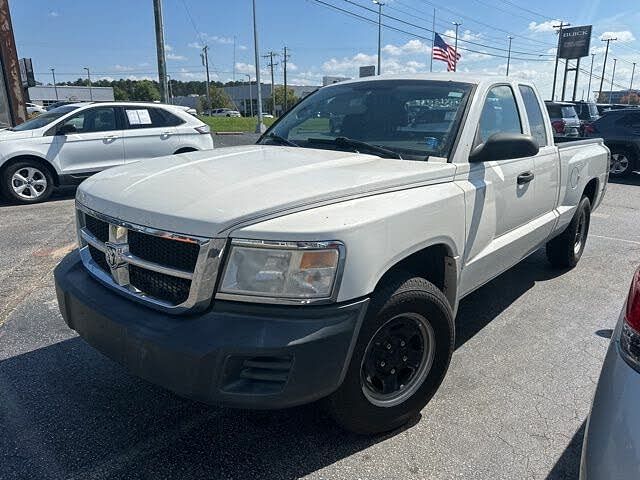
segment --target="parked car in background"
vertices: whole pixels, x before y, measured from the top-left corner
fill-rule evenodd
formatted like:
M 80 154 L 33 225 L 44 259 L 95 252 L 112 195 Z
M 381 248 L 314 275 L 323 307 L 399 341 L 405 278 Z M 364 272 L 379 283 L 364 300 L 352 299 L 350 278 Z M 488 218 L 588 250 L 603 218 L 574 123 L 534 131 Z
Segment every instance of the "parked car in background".
M 271 114 L 266 112 L 262 112 L 262 117 L 265 118 L 273 119 L 274 117 L 275 116 Z M 257 114 L 256 117 L 257 119 Z
M 580 136 L 585 136 L 590 127 L 590 125 L 600 117 L 597 107 L 595 102 L 583 101 L 573 102 L 573 104 L 577 114 L 580 121 Z
M 92 174 L 110 167 L 138 161 L 142 159 L 198 150 L 209 150 L 213 148 L 213 141 L 208 126 L 195 117 L 170 105 L 122 102 L 105 102 L 101 103 L 85 103 L 65 105 L 46 112 L 18 126 L 0 131 L 0 192 L 9 200 L 21 203 L 33 203 L 47 199 L 55 186 L 78 184 Z
M 197 110 L 194 108 L 187 106 L 177 105 L 173 105 L 174 107 L 182 110 L 189 114 L 193 115 L 197 115 Z
M 631 108 L 638 108 L 638 106 L 631 105 L 627 104 L 613 104 L 598 103 L 596 106 L 598 110 L 600 115 L 601 115 L 605 112 L 616 110 Z
M 31 103 L 26 103 L 26 107 L 27 113 L 28 115 L 39 114 L 46 112 L 46 110 L 44 107 Z
M 554 102 L 546 101 L 545 103 L 550 119 L 552 127 L 554 132 L 554 136 L 561 137 L 578 137 L 580 134 L 580 120 L 572 103 L 564 102 Z
M 211 116 L 218 117 L 241 117 L 241 115 L 239 111 L 229 109 L 225 108 L 220 108 L 222 109 L 212 109 L 209 115 Z
M 606 190 L 609 151 L 598 138 L 555 146 L 544 104 L 531 83 L 504 77 L 449 73 L 380 77 L 335 83 L 301 100 L 253 145 L 201 153 L 189 160 L 168 157 L 105 171 L 81 184 L 76 197 L 79 249 L 69 254 L 55 270 L 57 296 L 65 322 L 94 347 L 138 375 L 194 399 L 244 408 L 283 408 L 324 399 L 334 418 L 347 429 L 370 434 L 398 428 L 414 417 L 433 397 L 445 375 L 455 344 L 455 314 L 460 300 L 543 246 L 553 267 L 574 268 L 586 246 L 591 212 L 599 207 Z M 408 107 L 418 105 L 435 110 L 433 117 L 421 111 L 420 123 L 410 124 Z
M 588 137 L 603 137 L 605 144 L 611 149 L 611 157 L 610 176 L 615 177 L 624 177 L 629 175 L 635 170 L 640 169 L 640 108 L 628 108 L 624 109 L 606 111 L 598 120 L 591 124 L 591 127 L 587 133 Z
M 584 436 L 579 480 L 640 479 L 640 411 L 638 404 L 640 397 L 640 267 L 633 277 L 626 304 L 623 308 L 611 339 L 598 382 Z
M 52 110 L 61 106 L 73 104 L 77 105 L 78 104 L 83 104 L 88 103 L 90 102 L 86 102 L 66 101 L 59 101 L 45 107 L 45 110 L 50 111 L 48 110 Z

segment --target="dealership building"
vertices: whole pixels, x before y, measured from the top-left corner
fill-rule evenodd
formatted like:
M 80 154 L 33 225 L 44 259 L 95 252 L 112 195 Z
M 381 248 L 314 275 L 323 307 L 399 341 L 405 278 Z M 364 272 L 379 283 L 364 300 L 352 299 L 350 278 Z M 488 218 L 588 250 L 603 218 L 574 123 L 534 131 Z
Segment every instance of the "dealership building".
M 58 86 L 48 85 L 38 85 L 40 86 L 29 87 L 28 90 L 29 101 L 35 104 L 43 106 L 47 106 L 60 101 L 84 102 L 91 101 L 114 101 L 113 87 Z

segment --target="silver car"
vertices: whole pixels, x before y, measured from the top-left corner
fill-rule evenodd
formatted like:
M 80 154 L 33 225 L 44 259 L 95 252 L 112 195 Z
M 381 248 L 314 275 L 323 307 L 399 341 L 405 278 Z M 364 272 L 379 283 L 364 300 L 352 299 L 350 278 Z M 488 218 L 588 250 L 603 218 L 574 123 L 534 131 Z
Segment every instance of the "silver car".
M 551 102 L 547 101 L 545 104 L 547 108 L 552 126 L 554 131 L 554 136 L 567 137 L 578 137 L 580 134 L 580 129 L 581 123 L 575 108 L 573 104 L 566 102 Z
M 605 359 L 595 394 L 590 416 L 586 428 L 583 446 L 580 473 L 580 480 L 629 479 L 640 479 L 640 267 L 635 273 L 627 301 L 614 332 Z

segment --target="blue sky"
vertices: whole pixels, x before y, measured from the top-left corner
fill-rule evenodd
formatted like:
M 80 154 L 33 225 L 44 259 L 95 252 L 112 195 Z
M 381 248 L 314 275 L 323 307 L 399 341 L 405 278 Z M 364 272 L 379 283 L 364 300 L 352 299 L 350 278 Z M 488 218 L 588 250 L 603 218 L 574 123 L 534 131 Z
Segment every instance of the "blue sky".
M 477 52 L 463 51 L 458 70 L 504 73 L 507 35 L 513 34 L 514 58 L 511 64 L 512 74 L 535 81 L 543 92 L 550 89 L 553 69 L 552 55 L 556 37 L 549 25 L 560 18 L 574 25 L 594 24 L 592 46 L 596 56 L 594 73 L 601 74 L 603 57 L 601 36 L 614 35 L 620 40 L 612 44 L 606 77 L 611 77 L 612 58 L 618 58 L 614 83 L 628 87 L 633 62 L 640 61 L 640 13 L 637 0 L 582 1 L 468 0 L 386 0 L 383 12 L 415 26 L 390 19 L 383 19 L 383 73 L 411 73 L 429 70 L 430 33 L 418 27 L 431 28 L 433 7 L 436 6 L 436 31 L 451 34 L 451 21 L 462 21 L 460 46 Z M 18 54 L 33 59 L 37 80 L 51 82 L 49 68 L 54 67 L 59 81 L 75 79 L 83 75 L 83 67 L 90 67 L 93 78 L 157 78 L 152 0 L 77 1 L 73 0 L 10 0 Z M 261 55 L 270 50 L 279 51 L 286 45 L 291 51 L 289 77 L 292 84 L 319 84 L 323 75 L 357 76 L 358 66 L 376 63 L 377 33 L 375 6 L 370 0 L 321 0 L 370 19 L 371 23 L 324 6 L 313 0 L 257 0 Z M 165 38 L 168 49 L 168 69 L 173 79 L 204 79 L 198 48 L 205 43 L 210 46 L 210 64 L 214 79 L 231 80 L 234 69 L 234 36 L 236 79 L 244 79 L 244 73 L 253 74 L 253 45 L 250 0 L 164 0 Z M 578 97 L 587 86 L 588 75 L 583 75 L 578 90 Z M 445 70 L 444 62 L 434 62 L 434 71 Z M 276 81 L 281 82 L 282 70 L 280 64 L 276 68 Z M 583 59 L 582 66 L 588 70 L 591 58 Z M 388 27 L 406 30 L 403 34 Z M 266 61 L 261 60 L 264 74 Z

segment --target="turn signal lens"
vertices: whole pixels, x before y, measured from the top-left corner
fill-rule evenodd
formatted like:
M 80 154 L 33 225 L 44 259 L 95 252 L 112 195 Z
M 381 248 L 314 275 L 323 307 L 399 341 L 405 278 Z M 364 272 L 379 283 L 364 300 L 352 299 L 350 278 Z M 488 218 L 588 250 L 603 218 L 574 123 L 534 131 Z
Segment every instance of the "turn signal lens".
M 640 267 L 635 274 L 630 288 L 625 315 L 625 320 L 627 324 L 637 332 L 640 332 Z
M 338 250 L 326 250 L 324 251 L 312 251 L 303 253 L 300 262 L 300 269 L 305 270 L 315 268 L 335 268 L 338 258 Z

